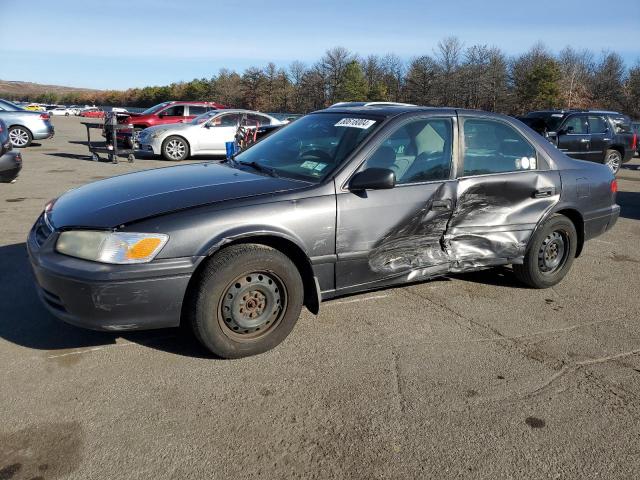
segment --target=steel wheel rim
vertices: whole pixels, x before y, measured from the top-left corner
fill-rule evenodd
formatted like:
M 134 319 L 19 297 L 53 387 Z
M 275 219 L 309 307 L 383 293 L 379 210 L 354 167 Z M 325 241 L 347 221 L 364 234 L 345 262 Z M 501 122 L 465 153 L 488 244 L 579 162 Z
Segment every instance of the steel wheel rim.
M 569 250 L 569 239 L 566 232 L 557 230 L 551 233 L 545 238 L 540 247 L 538 254 L 538 265 L 541 273 L 548 275 L 555 273 L 563 267 L 566 262 Z
M 172 140 L 167 143 L 165 150 L 170 158 L 175 159 L 179 159 L 183 157 L 186 151 L 186 147 L 182 141 L 176 140 Z
M 220 300 L 218 308 L 218 322 L 223 332 L 230 338 L 239 342 L 252 341 L 270 334 L 280 323 L 287 308 L 287 292 L 283 282 L 273 271 L 255 271 L 241 275 L 228 284 Z
M 610 168 L 613 173 L 617 173 L 620 167 L 620 156 L 618 152 L 612 152 L 607 156 L 606 163 L 609 168 Z
M 17 147 L 21 147 L 27 144 L 29 139 L 28 133 L 25 130 L 18 128 L 12 129 L 9 133 L 10 140 L 13 145 Z

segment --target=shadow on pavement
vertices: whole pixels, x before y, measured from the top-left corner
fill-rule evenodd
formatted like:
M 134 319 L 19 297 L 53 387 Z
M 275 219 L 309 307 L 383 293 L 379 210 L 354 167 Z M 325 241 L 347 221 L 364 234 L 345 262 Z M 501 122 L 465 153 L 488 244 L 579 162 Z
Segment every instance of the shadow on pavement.
M 640 220 L 640 193 L 634 192 L 619 191 L 617 194 L 617 202 L 621 207 L 621 211 L 620 216 L 626 218 L 637 220 Z
M 510 268 L 506 267 L 493 267 L 485 270 L 481 270 L 473 272 L 469 272 L 452 275 L 449 277 L 469 282 L 508 288 L 519 289 L 528 289 L 531 288 L 519 282 Z
M 190 332 L 180 328 L 120 333 L 116 334 L 86 330 L 69 325 L 57 319 L 48 312 L 41 303 L 36 291 L 25 244 L 21 243 L 0 247 L 0 283 L 2 287 L 0 298 L 0 338 L 21 346 L 38 350 L 54 351 L 68 349 L 77 349 L 114 344 L 118 337 L 152 348 L 185 356 L 203 358 L 214 358 L 197 341 Z

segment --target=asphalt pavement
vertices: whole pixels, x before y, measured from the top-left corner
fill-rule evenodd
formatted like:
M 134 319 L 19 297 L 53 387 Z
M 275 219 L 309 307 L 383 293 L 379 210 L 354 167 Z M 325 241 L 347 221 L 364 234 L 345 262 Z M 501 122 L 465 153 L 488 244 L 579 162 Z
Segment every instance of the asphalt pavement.
M 127 172 L 169 165 L 160 159 L 140 159 L 133 163 L 90 162 L 80 118 L 55 117 L 56 136 L 23 150 L 24 168 L 16 184 L 0 184 L 0 479 L 224 479 L 256 478 L 355 479 L 464 478 L 501 479 L 631 479 L 640 477 L 640 203 L 640 161 L 628 163 L 618 176 L 622 216 L 613 230 L 588 243 L 565 280 L 550 290 L 532 290 L 517 283 L 509 269 L 502 268 L 346 297 L 324 303 L 317 317 L 305 311 L 290 337 L 276 349 L 260 356 L 231 361 L 214 359 L 187 334 L 178 329 L 113 335 L 82 330 L 57 321 L 39 305 L 23 241 L 46 201 L 84 183 Z

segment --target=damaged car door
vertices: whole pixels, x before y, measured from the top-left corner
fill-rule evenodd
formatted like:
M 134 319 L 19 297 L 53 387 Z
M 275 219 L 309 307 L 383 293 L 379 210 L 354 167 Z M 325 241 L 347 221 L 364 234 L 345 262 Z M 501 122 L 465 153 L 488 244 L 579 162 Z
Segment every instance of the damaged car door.
M 532 142 L 528 141 L 524 133 L 508 122 L 498 119 L 464 114 L 460 116 L 462 165 L 459 169 L 456 206 L 445 235 L 444 242 L 451 261 L 450 271 L 463 271 L 488 266 L 522 262 L 529 239 L 542 218 L 559 200 L 561 187 L 559 171 L 549 169 L 543 154 L 536 151 Z
M 455 116 L 432 116 L 428 114 L 401 121 L 373 147 L 347 183 L 337 190 L 336 288 L 343 291 L 353 288 L 372 287 L 377 283 L 386 283 L 416 279 L 448 271 L 448 258 L 441 241 L 453 209 L 455 181 L 452 177 L 456 124 Z M 357 179 L 380 170 L 393 172 L 396 185 L 376 186 L 361 188 Z

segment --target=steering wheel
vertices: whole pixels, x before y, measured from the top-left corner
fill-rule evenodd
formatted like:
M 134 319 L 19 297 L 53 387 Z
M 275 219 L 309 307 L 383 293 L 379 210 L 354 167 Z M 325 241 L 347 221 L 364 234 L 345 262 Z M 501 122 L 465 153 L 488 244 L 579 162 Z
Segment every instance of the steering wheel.
M 330 154 L 325 151 L 317 149 L 313 149 L 303 152 L 300 156 L 300 158 L 313 157 L 323 161 L 327 163 L 333 163 L 333 159 Z

